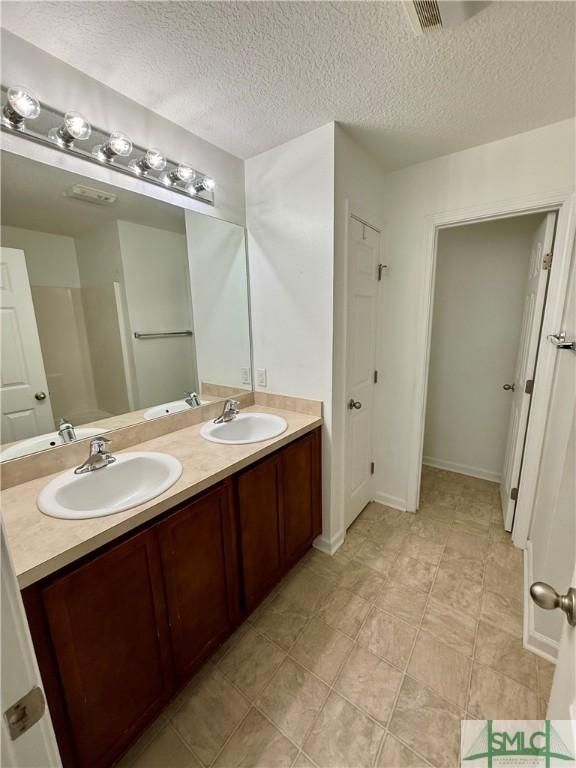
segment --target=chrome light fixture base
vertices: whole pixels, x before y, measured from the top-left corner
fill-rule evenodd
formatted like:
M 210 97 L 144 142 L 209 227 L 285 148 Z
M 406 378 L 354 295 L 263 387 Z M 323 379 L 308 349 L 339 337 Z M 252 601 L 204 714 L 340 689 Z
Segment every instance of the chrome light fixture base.
M 63 112 L 37 100 L 26 88 L 9 88 L 1 86 L 2 108 L 0 126 L 2 130 L 25 139 L 109 168 L 145 183 L 154 185 L 206 205 L 214 206 L 214 188 L 200 188 L 196 183 L 196 179 L 206 179 L 207 175 L 185 163 L 170 159 L 157 149 L 133 145 L 130 139 L 120 132 L 111 132 L 90 124 L 77 112 Z

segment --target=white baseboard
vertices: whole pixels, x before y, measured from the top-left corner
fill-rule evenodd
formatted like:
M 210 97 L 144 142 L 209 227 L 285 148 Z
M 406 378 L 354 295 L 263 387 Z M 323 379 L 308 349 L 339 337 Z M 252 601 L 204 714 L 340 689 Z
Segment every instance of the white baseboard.
M 422 458 L 424 465 L 478 478 L 498 483 L 501 481 L 501 473 L 490 470 L 480 467 L 476 467 L 426 456 Z
M 555 664 L 557 660 L 559 648 L 558 642 L 536 631 L 534 621 L 534 604 L 530 596 L 529 587 L 534 582 L 533 569 L 533 563 L 532 542 L 528 541 L 524 554 L 524 606 L 523 629 L 523 642 L 526 649 L 534 653 Z
M 381 492 L 376 492 L 374 495 L 374 501 L 375 501 L 389 507 L 403 511 L 407 510 L 406 500 L 399 497 L 397 497 Z
M 329 539 L 321 535 L 314 540 L 313 547 L 326 554 L 334 555 L 344 541 L 345 537 L 345 531 L 341 531 L 333 537 Z

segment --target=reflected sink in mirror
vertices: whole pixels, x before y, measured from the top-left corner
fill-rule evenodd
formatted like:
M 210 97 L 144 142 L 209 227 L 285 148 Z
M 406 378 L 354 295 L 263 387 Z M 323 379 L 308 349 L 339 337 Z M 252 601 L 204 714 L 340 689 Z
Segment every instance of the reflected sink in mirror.
M 57 432 L 49 433 L 26 439 L 6 448 L 0 452 L 0 461 L 18 458 L 23 456 L 66 444 L 62 440 Z M 100 428 L 84 427 L 75 428 L 76 440 L 80 440 L 86 438 L 106 433 L 108 430 Z
M 285 419 L 273 414 L 249 412 L 251 413 L 240 413 L 231 420 L 223 423 L 208 422 L 202 427 L 200 432 L 201 436 L 212 442 L 227 444 L 246 444 L 264 441 L 276 437 L 281 434 L 287 429 L 288 425 Z
M 77 475 L 73 468 L 56 477 L 42 489 L 37 499 L 37 505 L 41 512 L 52 517 L 68 519 L 82 519 L 106 516 L 126 510 L 146 502 L 158 496 L 170 488 L 182 475 L 182 465 L 174 456 L 157 452 L 127 452 L 116 455 L 116 461 L 108 466 L 82 475 Z
M 191 407 L 183 400 L 179 400 L 167 403 L 166 403 L 150 408 L 144 412 L 143 417 L 146 420 L 151 420 L 159 417 L 176 413 L 183 411 L 190 410 Z M 209 401 L 200 399 L 200 405 L 206 405 Z

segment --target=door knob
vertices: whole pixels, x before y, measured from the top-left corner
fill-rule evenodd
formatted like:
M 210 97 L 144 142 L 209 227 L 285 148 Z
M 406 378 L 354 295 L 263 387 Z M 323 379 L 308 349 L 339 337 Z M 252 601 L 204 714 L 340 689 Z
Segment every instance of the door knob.
M 40 391 L 36 393 L 35 394 L 34 396 L 37 401 L 43 401 L 45 400 L 47 396 L 45 392 L 41 391 Z
M 357 410 L 362 408 L 362 404 L 360 401 L 356 401 L 352 398 L 351 398 L 348 404 L 348 408 L 352 410 L 353 409 L 357 409 Z
M 515 390 L 515 385 L 514 383 L 512 384 L 504 384 L 502 388 L 506 391 L 510 391 L 514 392 Z
M 559 595 L 553 587 L 543 582 L 534 582 L 530 588 L 530 593 L 533 600 L 538 606 L 544 609 L 549 610 L 560 608 L 566 615 L 568 622 L 571 626 L 576 626 L 576 589 L 572 587 L 568 589 L 566 595 Z

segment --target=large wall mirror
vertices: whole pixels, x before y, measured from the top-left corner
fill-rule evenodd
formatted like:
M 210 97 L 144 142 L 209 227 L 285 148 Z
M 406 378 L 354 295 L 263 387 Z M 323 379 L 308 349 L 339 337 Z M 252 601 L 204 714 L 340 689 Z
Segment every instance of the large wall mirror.
M 14 458 L 89 436 L 211 402 L 251 389 L 251 359 L 245 235 L 242 227 L 2 151 L 0 300 L 1 320 L 1 461 Z

